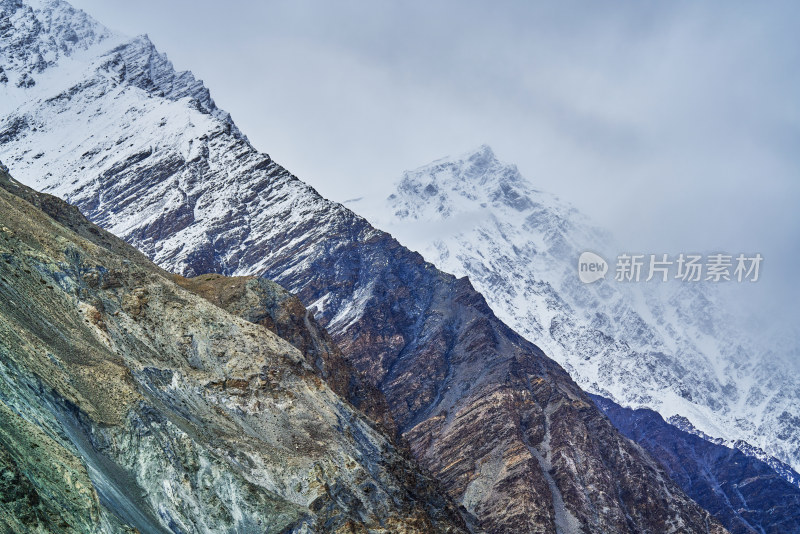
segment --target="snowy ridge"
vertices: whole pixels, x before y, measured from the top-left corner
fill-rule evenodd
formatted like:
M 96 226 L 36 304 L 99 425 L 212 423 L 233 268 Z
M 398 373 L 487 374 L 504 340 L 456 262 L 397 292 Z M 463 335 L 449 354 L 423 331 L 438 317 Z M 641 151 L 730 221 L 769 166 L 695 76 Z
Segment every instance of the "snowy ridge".
M 389 199 L 362 199 L 349 206 L 442 269 L 469 278 L 503 320 L 559 362 L 586 391 L 610 397 L 623 406 L 652 408 L 666 418 L 684 416 L 699 430 L 745 452 L 759 449 L 797 469 L 800 465 L 800 379 L 786 372 L 785 360 L 774 343 L 746 338 L 735 329 L 735 321 L 726 311 L 724 301 L 713 286 L 681 283 L 624 285 L 613 281 L 613 274 L 593 285 L 582 285 L 576 274 L 577 257 L 585 250 L 621 253 L 607 234 L 593 227 L 586 217 L 552 195 L 536 190 L 514 166 L 499 162 L 487 145 L 462 156 L 438 161 L 403 175 Z
M 33 28 L 31 37 L 16 41 L 50 44 L 59 60 L 47 63 L 36 76 L 40 81 L 30 87 L 0 84 L 19 103 L 0 119 L 0 156 L 22 182 L 76 203 L 92 220 L 133 243 L 163 267 L 191 275 L 188 265 L 200 249 L 219 249 L 226 274 L 260 274 L 267 258 L 251 256 L 256 240 L 264 242 L 283 231 L 271 222 L 276 216 L 289 224 L 303 224 L 312 212 L 345 211 L 341 206 L 324 202 L 318 194 L 255 149 L 238 130 L 227 113 L 217 108 L 204 85 L 189 72 L 176 72 L 166 56 L 159 53 L 145 35 L 131 39 L 108 32 L 90 18 L 61 1 L 45 2 L 42 9 L 73 14 L 58 32 L 98 35 L 81 55 L 59 55 L 60 46 L 52 28 L 37 22 L 43 15 L 18 2 L 5 1 L 3 19 L 14 22 L 9 32 L 18 34 L 20 25 Z M 31 63 L 21 60 L 4 69 L 13 75 Z M 6 49 L 5 56 L 22 56 L 18 45 Z M 323 224 L 311 231 L 325 233 Z M 169 226 L 169 236 L 159 230 Z M 173 233 L 176 223 L 180 231 Z
M 82 11 L 75 9 L 65 2 L 44 0 L 40 2 L 24 4 L 18 0 L 0 0 L 0 113 L 6 114 L 23 102 L 32 98 L 51 96 L 52 85 L 59 84 L 66 86 L 80 82 L 84 75 L 84 67 L 102 51 L 107 50 L 123 42 L 126 38 L 107 29 Z

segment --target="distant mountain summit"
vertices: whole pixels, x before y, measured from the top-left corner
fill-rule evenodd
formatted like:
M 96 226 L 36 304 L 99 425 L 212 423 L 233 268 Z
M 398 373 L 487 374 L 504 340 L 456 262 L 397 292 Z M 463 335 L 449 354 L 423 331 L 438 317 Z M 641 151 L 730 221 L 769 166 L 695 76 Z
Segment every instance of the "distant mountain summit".
M 486 145 L 463 155 L 439 160 L 402 175 L 388 199 L 366 198 L 349 206 L 445 271 L 468 277 L 499 317 L 563 365 L 583 388 L 626 406 L 652 408 L 666 418 L 685 417 L 701 432 L 766 459 L 771 455 L 798 469 L 800 461 L 800 377 L 786 365 L 778 347 L 767 339 L 751 339 L 736 329 L 734 319 L 713 286 L 680 282 L 624 284 L 613 281 L 615 254 L 626 252 L 573 207 L 550 194 L 537 190 L 514 166 L 500 162 Z M 605 280 L 589 285 L 579 282 L 576 260 L 583 251 L 605 252 L 612 269 Z
M 390 196 L 390 205 L 399 212 L 399 217 L 415 220 L 445 220 L 466 212 L 476 212 L 490 206 L 503 206 L 521 212 L 533 207 L 533 201 L 526 194 L 539 192 L 527 190 L 528 185 L 515 166 L 502 164 L 488 145 L 483 145 L 476 150 L 465 155 L 456 162 L 451 160 L 439 160 L 412 173 L 405 173 L 397 185 L 397 193 Z M 430 180 L 421 180 L 422 175 L 434 177 Z

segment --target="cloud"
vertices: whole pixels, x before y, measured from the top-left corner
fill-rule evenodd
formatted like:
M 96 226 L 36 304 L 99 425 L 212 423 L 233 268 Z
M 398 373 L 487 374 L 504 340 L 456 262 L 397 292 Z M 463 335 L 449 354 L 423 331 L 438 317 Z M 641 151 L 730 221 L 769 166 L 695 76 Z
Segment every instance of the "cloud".
M 218 104 L 229 111 L 252 142 L 329 197 L 341 201 L 384 189 L 405 170 L 488 142 L 504 161 L 516 163 L 527 178 L 587 212 L 633 250 L 656 253 L 719 249 L 731 252 L 761 252 L 765 258 L 762 286 L 747 292 L 744 302 L 793 322 L 800 286 L 794 273 L 800 257 L 800 220 L 795 211 L 800 199 L 799 43 L 795 26 L 800 9 L 796 2 L 615 2 L 488 2 L 453 0 L 440 2 L 294 1 L 252 2 L 170 1 L 75 0 L 77 4 L 108 25 L 131 34 L 146 33 L 180 68 L 189 68 L 205 80 Z

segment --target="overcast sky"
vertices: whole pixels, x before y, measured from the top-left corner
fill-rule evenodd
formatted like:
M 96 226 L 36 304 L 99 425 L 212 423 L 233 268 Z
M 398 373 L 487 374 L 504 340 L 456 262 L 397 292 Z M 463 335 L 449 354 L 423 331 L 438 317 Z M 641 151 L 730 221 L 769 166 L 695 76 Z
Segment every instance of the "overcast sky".
M 405 170 L 488 143 L 501 160 L 516 164 L 529 180 L 579 207 L 612 232 L 628 250 L 646 253 L 674 253 L 695 251 L 760 252 L 765 256 L 760 287 L 745 294 L 759 308 L 784 310 L 795 322 L 800 252 L 800 41 L 799 2 L 569 2 L 296 1 L 270 2 L 187 0 L 72 0 L 105 25 L 131 35 L 146 33 L 179 69 L 189 69 L 205 81 L 218 105 L 228 111 L 252 143 L 331 199 L 343 201 L 391 184 Z

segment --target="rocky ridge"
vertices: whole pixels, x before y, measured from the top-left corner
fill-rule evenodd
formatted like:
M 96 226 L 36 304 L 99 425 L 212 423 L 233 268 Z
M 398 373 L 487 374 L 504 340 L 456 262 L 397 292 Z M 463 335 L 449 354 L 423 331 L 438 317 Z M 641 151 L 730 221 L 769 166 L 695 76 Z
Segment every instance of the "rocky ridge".
M 769 465 L 736 449 L 713 443 L 696 435 L 680 430 L 665 421 L 655 411 L 644 409 L 630 410 L 599 396 L 591 397 L 622 433 L 639 444 L 664 467 L 673 479 L 694 499 L 706 509 L 712 512 L 732 533 L 741 534 L 800 532 L 800 489 L 789 482 Z
M 316 321 L 312 315 L 302 304 L 299 299 L 275 283 L 264 278 L 250 277 L 228 277 L 216 274 L 208 274 L 189 279 L 175 274 L 172 279 L 179 285 L 199 295 L 225 310 L 248 321 L 265 327 L 297 348 L 307 359 L 309 364 L 316 367 L 331 389 L 344 398 L 380 425 L 391 438 L 397 435 L 397 429 L 383 394 L 376 388 L 344 358 L 341 351 L 328 333 Z
M 0 468 L 3 474 L 0 525 L 12 532 L 266 532 L 466 532 L 463 521 L 433 480 L 420 473 L 413 461 L 377 429 L 376 425 L 330 389 L 319 371 L 309 361 L 315 359 L 262 326 L 240 319 L 173 283 L 173 278 L 126 244 L 82 218 L 77 209 L 54 197 L 38 194 L 0 172 L 0 412 Z

